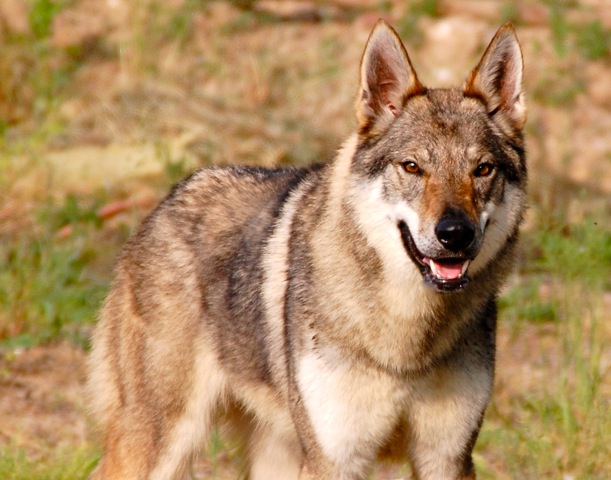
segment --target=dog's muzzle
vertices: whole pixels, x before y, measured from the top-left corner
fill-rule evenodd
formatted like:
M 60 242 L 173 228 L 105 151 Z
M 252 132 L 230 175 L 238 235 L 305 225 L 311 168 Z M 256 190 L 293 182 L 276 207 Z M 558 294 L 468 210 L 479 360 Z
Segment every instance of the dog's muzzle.
M 439 242 L 449 255 L 435 258 L 428 257 L 420 252 L 417 247 L 406 223 L 402 221 L 398 225 L 401 232 L 404 245 L 409 256 L 421 272 L 426 283 L 433 287 L 437 292 L 450 292 L 457 291 L 465 287 L 469 281 L 467 270 L 472 259 L 475 255 L 473 253 L 476 231 L 472 223 L 467 219 L 456 216 L 444 216 L 435 229 L 435 234 Z
M 475 235 L 475 228 L 471 222 L 467 219 L 458 217 L 444 217 L 435 228 L 435 234 L 440 243 L 449 251 L 456 253 L 467 251 L 474 241 Z

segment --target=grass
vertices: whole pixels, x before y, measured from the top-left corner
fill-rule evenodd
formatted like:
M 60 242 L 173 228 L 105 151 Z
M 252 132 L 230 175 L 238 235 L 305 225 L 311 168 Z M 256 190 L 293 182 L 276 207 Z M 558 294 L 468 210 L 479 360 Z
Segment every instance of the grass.
M 5 339 L 3 343 L 8 346 L 30 346 L 60 337 L 66 336 L 75 340 L 80 338 L 78 327 L 91 322 L 103 296 L 104 285 L 91 276 L 87 269 L 92 256 L 96 254 L 92 247 L 78 245 L 57 247 L 47 239 L 35 240 L 22 240 L 5 251 L 2 260 L 5 265 L 1 277 L 3 287 L 0 290 L 0 302 L 3 308 L 3 319 L 2 332 Z M 20 318 L 20 325 L 16 327 L 10 320 Z
M 66 451 L 54 452 L 52 456 L 33 460 L 22 450 L 14 451 L 0 450 L 0 477 L 6 480 L 81 480 L 86 478 L 93 469 L 99 458 L 99 453 L 88 446 Z
M 158 1 L 150 11 L 144 3 L 137 8 L 132 38 L 107 48 L 104 61 L 120 60 L 130 80 L 118 103 L 136 118 L 135 127 L 114 111 L 102 121 L 118 137 L 133 129 L 137 141 L 154 142 L 159 161 L 166 165 L 163 178 L 147 178 L 146 185 L 159 197 L 196 164 L 244 162 L 303 164 L 330 157 L 341 136 L 349 131 L 355 79 L 353 72 L 362 45 L 330 22 L 316 25 L 288 24 L 249 9 L 232 11 L 226 2 L 186 1 L 180 9 Z M 506 354 L 516 354 L 515 363 L 499 365 L 498 386 L 477 445 L 476 462 L 481 479 L 538 478 L 599 479 L 608 477 L 609 438 L 611 431 L 608 359 L 603 348 L 611 341 L 603 296 L 610 292 L 611 250 L 611 216 L 608 210 L 591 210 L 575 217 L 574 204 L 599 204 L 603 194 L 593 191 L 583 195 L 555 186 L 535 148 L 531 177 L 532 219 L 523 235 L 524 252 L 519 272 L 501 300 L 500 334 Z M 110 220 L 99 217 L 100 206 L 127 197 L 143 185 L 57 192 L 41 181 L 32 194 L 20 193 L 19 182 L 26 170 L 43 171 L 46 165 L 37 158 L 72 126 L 60 107 L 67 96 L 80 92 L 75 76 L 91 59 L 77 47 L 56 50 L 49 44 L 55 16 L 79 1 L 32 0 L 28 33 L 8 35 L 0 68 L 4 80 L 0 88 L 0 144 L 4 152 L 0 156 L 0 210 L 16 197 L 27 205 L 8 222 L 17 226 L 0 225 L 0 352 L 66 339 L 80 348 L 88 348 L 87 336 L 110 281 L 112 265 L 121 245 L 144 214 L 140 209 Z M 608 62 L 610 32 L 595 17 L 577 23 L 570 14 L 578 2 L 550 2 L 549 24 L 544 28 L 555 52 L 540 76 L 531 80 L 532 110 L 541 112 L 549 106 L 574 111 L 577 97 L 587 94 L 587 80 L 578 67 L 594 62 Z M 100 453 L 89 445 L 35 456 L 10 446 L 0 447 L 0 479 L 84 479 Z M 443 16 L 443 1 L 421 1 L 404 10 L 395 23 L 410 46 L 421 46 L 420 19 Z M 205 129 L 188 145 L 189 155 L 175 157 L 163 138 L 184 135 L 180 121 Z M 225 444 L 216 436 L 210 449 L 212 476 L 223 478 Z M 129 94 L 143 84 L 147 87 L 143 96 L 156 107 L 138 117 L 139 105 Z M 174 110 L 160 92 L 186 91 L 184 102 Z M 498 18 L 518 18 L 517 2 L 506 2 Z M 392 18 L 396 2 L 379 1 L 379 8 Z M 109 110 L 117 106 L 112 97 L 101 97 Z M 574 162 L 571 152 L 563 152 L 562 163 Z M 19 165 L 25 156 L 29 161 L 27 168 Z M 87 122 L 100 121 L 92 115 Z
M 397 24 L 397 30 L 402 39 L 409 42 L 410 46 L 417 48 L 422 46 L 423 34 L 419 25 L 419 19 L 423 17 L 430 17 L 435 18 L 440 16 L 440 2 L 437 0 L 418 0 L 420 1 L 410 2 L 410 6 L 408 10 L 399 20 Z
M 78 67 L 78 62 L 69 48 L 53 48 L 50 38 L 54 18 L 70 3 L 66 0 L 32 0 L 29 4 L 28 14 L 25 25 L 15 30 L 8 29 L 2 33 L 3 54 L 0 60 L 0 73 L 3 79 L 0 89 L 0 111 L 2 119 L 0 123 L 0 133 L 5 134 L 16 127 L 41 131 L 35 126 L 44 119 L 49 120 L 58 105 L 58 101 L 71 79 L 74 72 Z
M 602 360 L 603 350 L 609 339 L 602 298 L 603 293 L 610 288 L 608 273 L 611 269 L 611 230 L 607 228 L 609 217 L 588 218 L 567 230 L 566 226 L 548 226 L 526 236 L 530 253 L 523 274 L 526 280 L 513 288 L 502 300 L 501 317 L 515 342 L 528 340 L 522 333 L 530 329 L 538 338 L 553 337 L 554 355 L 557 361 L 546 364 L 547 374 L 536 390 L 517 391 L 493 400 L 478 445 L 478 451 L 491 453 L 486 458 L 478 452 L 478 463 L 484 478 L 551 478 L 602 479 L 608 476 L 608 437 L 611 432 L 611 419 L 608 414 L 610 400 L 601 394 L 609 370 Z M 528 351 L 531 361 L 550 362 L 549 351 Z M 542 284 L 546 286 L 545 300 L 539 298 Z M 502 459 L 496 458 L 500 454 L 492 452 L 502 448 Z M 489 465 L 492 457 L 495 469 Z M 499 477 L 499 469 L 505 476 Z
M 116 250 L 118 244 L 125 239 L 127 232 L 110 233 L 102 231 L 101 219 L 95 214 L 102 202 L 102 198 L 81 199 L 69 194 L 61 204 L 57 205 L 49 198 L 35 213 L 35 226 L 28 232 L 22 232 L 18 236 L 6 235 L 0 253 L 0 261 L 4 267 L 0 271 L 0 338 L 5 346 L 30 346 L 61 337 L 67 338 L 78 344 L 86 344 L 86 333 L 83 328 L 91 323 L 105 293 L 110 272 L 106 256 L 109 248 Z
M 594 20 L 587 22 L 572 22 L 567 17 L 567 9 L 570 5 L 570 2 L 564 1 L 550 1 L 545 2 L 549 4 L 550 14 L 550 24 L 556 52 L 560 57 L 566 57 L 573 48 L 588 60 L 603 60 L 609 57 L 611 50 L 611 30 L 607 28 L 598 20 Z

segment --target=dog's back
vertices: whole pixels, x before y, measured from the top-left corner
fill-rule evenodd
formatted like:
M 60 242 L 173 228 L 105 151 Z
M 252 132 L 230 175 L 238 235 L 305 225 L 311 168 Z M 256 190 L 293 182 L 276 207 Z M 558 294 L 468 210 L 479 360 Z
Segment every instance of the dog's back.
M 113 457 L 112 464 L 102 463 L 98 469 L 99 478 L 147 478 L 151 473 L 145 463 L 158 454 L 159 448 L 147 442 L 147 429 L 158 430 L 158 417 L 179 415 L 185 408 L 199 368 L 210 371 L 220 367 L 214 362 L 197 361 L 202 348 L 219 356 L 224 368 L 231 369 L 246 382 L 269 377 L 269 370 L 265 357 L 263 309 L 260 287 L 264 276 L 260 259 L 268 237 L 286 199 L 310 175 L 315 175 L 316 169 L 266 169 L 233 167 L 201 170 L 175 186 L 172 192 L 147 218 L 126 246 L 116 268 L 116 279 L 102 310 L 93 340 L 94 349 L 90 358 L 89 396 L 92 411 L 106 430 L 106 442 Z M 147 458 L 139 462 L 129 447 L 143 451 Z M 125 431 L 142 431 L 132 439 Z M 127 403 L 134 411 L 124 414 Z M 172 429 L 166 430 L 158 434 L 164 437 Z M 207 388 L 199 393 L 205 396 Z

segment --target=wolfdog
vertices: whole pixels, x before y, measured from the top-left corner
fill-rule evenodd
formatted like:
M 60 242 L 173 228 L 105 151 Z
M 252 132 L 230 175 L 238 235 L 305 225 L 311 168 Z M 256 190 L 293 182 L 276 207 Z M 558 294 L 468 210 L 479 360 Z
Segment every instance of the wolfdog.
M 514 30 L 510 24 L 501 27 L 461 89 L 426 88 L 419 80 L 401 40 L 389 24 L 379 21 L 370 35 L 362 57 L 356 107 L 357 129 L 331 162 L 304 168 L 202 168 L 180 183 L 148 217 L 127 244 L 116 267 L 116 278 L 100 314 L 89 362 L 89 390 L 92 409 L 102 427 L 104 453 L 92 479 L 184 479 L 194 456 L 205 444 L 214 425 L 229 422 L 243 441 L 249 478 L 256 480 L 324 479 L 364 479 L 382 461 L 405 462 L 418 479 L 475 479 L 472 452 L 492 390 L 495 359 L 496 297 L 513 264 L 521 219 L 525 208 L 526 167 L 523 133 L 526 112 L 522 87 L 523 56 Z

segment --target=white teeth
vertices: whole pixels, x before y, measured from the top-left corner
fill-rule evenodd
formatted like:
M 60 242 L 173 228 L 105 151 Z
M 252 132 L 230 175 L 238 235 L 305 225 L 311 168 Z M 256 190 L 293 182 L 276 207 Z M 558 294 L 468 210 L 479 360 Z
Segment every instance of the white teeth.
M 463 264 L 461 271 L 461 278 L 465 274 L 467 269 L 468 269 L 470 262 L 470 260 L 466 260 Z
M 440 276 L 440 275 L 436 267 L 436 265 L 434 261 L 430 259 L 429 260 L 429 266 L 434 276 L 439 278 Z

